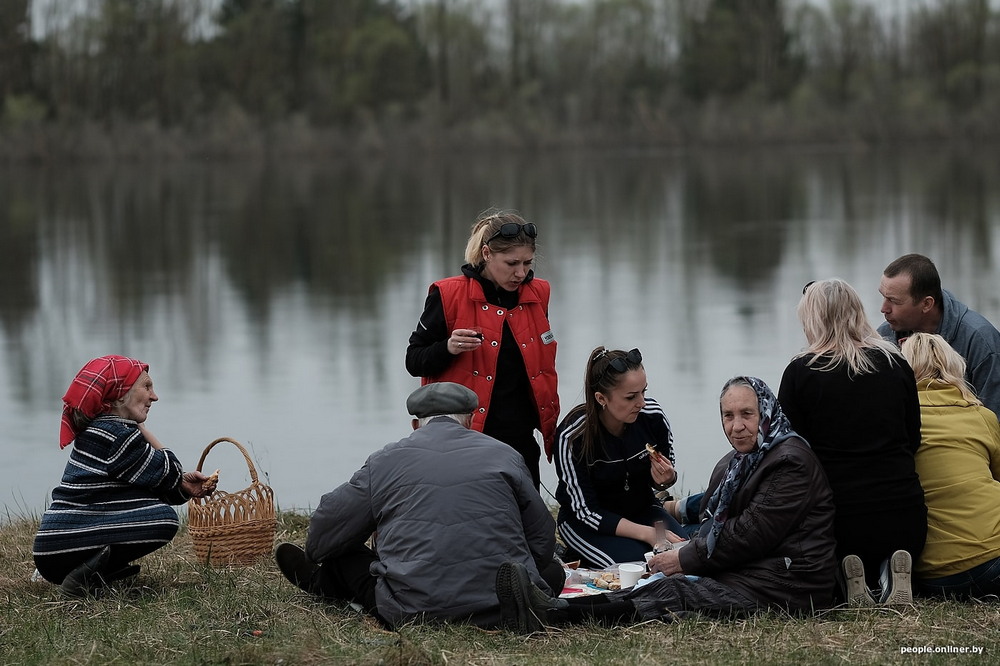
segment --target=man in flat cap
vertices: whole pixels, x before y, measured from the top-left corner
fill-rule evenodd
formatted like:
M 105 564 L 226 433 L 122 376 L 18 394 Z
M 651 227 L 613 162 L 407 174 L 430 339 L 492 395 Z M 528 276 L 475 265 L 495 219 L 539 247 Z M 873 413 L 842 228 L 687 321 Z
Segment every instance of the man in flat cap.
M 522 457 L 513 448 L 468 427 L 479 400 L 473 391 L 456 383 L 441 382 L 424 385 L 407 397 L 406 408 L 414 417 L 411 435 L 372 454 L 350 481 L 323 496 L 310 522 L 304 551 L 291 543 L 280 544 L 275 555 L 280 571 L 295 585 L 326 600 L 356 604 L 390 629 L 412 621 L 466 621 L 484 627 L 498 627 L 500 616 L 494 581 L 499 564 L 512 559 L 524 565 L 533 583 L 558 596 L 564 581 L 563 568 L 554 560 L 555 526 L 551 513 L 538 493 Z

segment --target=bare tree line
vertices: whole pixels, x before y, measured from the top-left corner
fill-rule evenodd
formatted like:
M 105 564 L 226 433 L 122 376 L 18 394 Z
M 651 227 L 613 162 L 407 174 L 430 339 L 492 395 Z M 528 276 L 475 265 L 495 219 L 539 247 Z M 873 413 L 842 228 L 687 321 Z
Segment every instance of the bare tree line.
M 71 141 L 80 127 L 97 134 L 130 128 L 182 137 L 215 137 L 218 150 L 241 133 L 299 138 L 289 144 L 306 145 L 310 136 L 338 137 L 339 146 L 358 136 L 407 136 L 427 144 L 490 143 L 519 145 L 763 141 L 885 141 L 934 138 L 982 140 L 996 138 L 1000 104 L 1000 21 L 987 0 L 921 0 L 896 4 L 894 13 L 862 0 L 832 0 L 821 6 L 777 0 L 546 0 L 429 0 L 405 4 L 390 0 L 222 0 L 209 15 L 204 0 L 94 0 L 45 4 L 45 32 L 37 36 L 31 25 L 35 0 L 5 0 L 0 8 L 0 150 L 32 152 L 33 142 Z

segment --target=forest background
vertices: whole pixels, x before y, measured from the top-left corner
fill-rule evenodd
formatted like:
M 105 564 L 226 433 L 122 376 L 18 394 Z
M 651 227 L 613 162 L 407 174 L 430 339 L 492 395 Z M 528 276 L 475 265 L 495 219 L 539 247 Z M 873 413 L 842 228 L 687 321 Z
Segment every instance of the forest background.
M 988 0 L 829 0 L 819 5 L 805 0 L 412 0 L 80 0 L 76 1 L 4 0 L 0 4 L 0 159 L 4 162 L 182 157 L 321 156 L 401 149 L 435 151 L 572 147 L 803 143 L 878 144 L 939 140 L 975 143 L 1000 139 L 1000 14 Z

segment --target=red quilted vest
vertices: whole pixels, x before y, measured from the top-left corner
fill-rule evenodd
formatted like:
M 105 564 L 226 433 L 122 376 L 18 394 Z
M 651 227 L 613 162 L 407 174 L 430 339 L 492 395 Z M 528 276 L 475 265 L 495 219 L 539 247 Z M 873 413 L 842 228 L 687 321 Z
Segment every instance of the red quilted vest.
M 439 376 L 422 378 L 423 384 L 439 381 L 450 381 L 464 385 L 475 391 L 479 399 L 479 407 L 473 418 L 473 428 L 482 432 L 488 412 L 504 323 L 509 326 L 520 348 L 532 389 L 547 457 L 551 460 L 551 447 L 559 411 L 555 361 L 557 345 L 547 318 L 550 286 L 547 281 L 535 278 L 520 287 L 519 304 L 510 310 L 488 303 L 479 282 L 464 276 L 455 276 L 433 283 L 440 292 L 448 332 L 458 328 L 481 327 L 485 341 L 476 351 L 458 354 L 452 364 Z

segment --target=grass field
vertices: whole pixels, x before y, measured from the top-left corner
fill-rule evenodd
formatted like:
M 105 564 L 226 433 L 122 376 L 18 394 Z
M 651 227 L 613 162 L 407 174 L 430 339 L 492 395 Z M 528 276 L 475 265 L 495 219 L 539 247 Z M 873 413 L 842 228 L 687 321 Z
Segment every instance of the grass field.
M 4 664 L 382 664 L 390 666 L 476 664 L 843 664 L 1000 662 L 1000 603 L 953 603 L 921 601 L 906 609 L 832 610 L 805 620 L 770 613 L 732 621 L 702 619 L 666 624 L 658 622 L 609 629 L 590 626 L 562 629 L 528 637 L 464 626 L 407 626 L 397 632 L 385 632 L 374 622 L 345 607 L 318 604 L 286 582 L 270 559 L 251 567 L 213 568 L 195 563 L 188 534 L 183 530 L 171 545 L 143 559 L 141 575 L 98 600 L 70 601 L 61 599 L 54 585 L 29 581 L 32 573 L 31 546 L 37 519 L 15 519 L 0 528 L 0 601 L 0 662 Z M 278 539 L 303 543 L 307 521 L 304 516 L 286 513 L 280 519 Z M 936 649 L 937 653 L 903 653 L 909 648 Z M 974 648 L 983 654 L 960 654 L 957 650 Z

